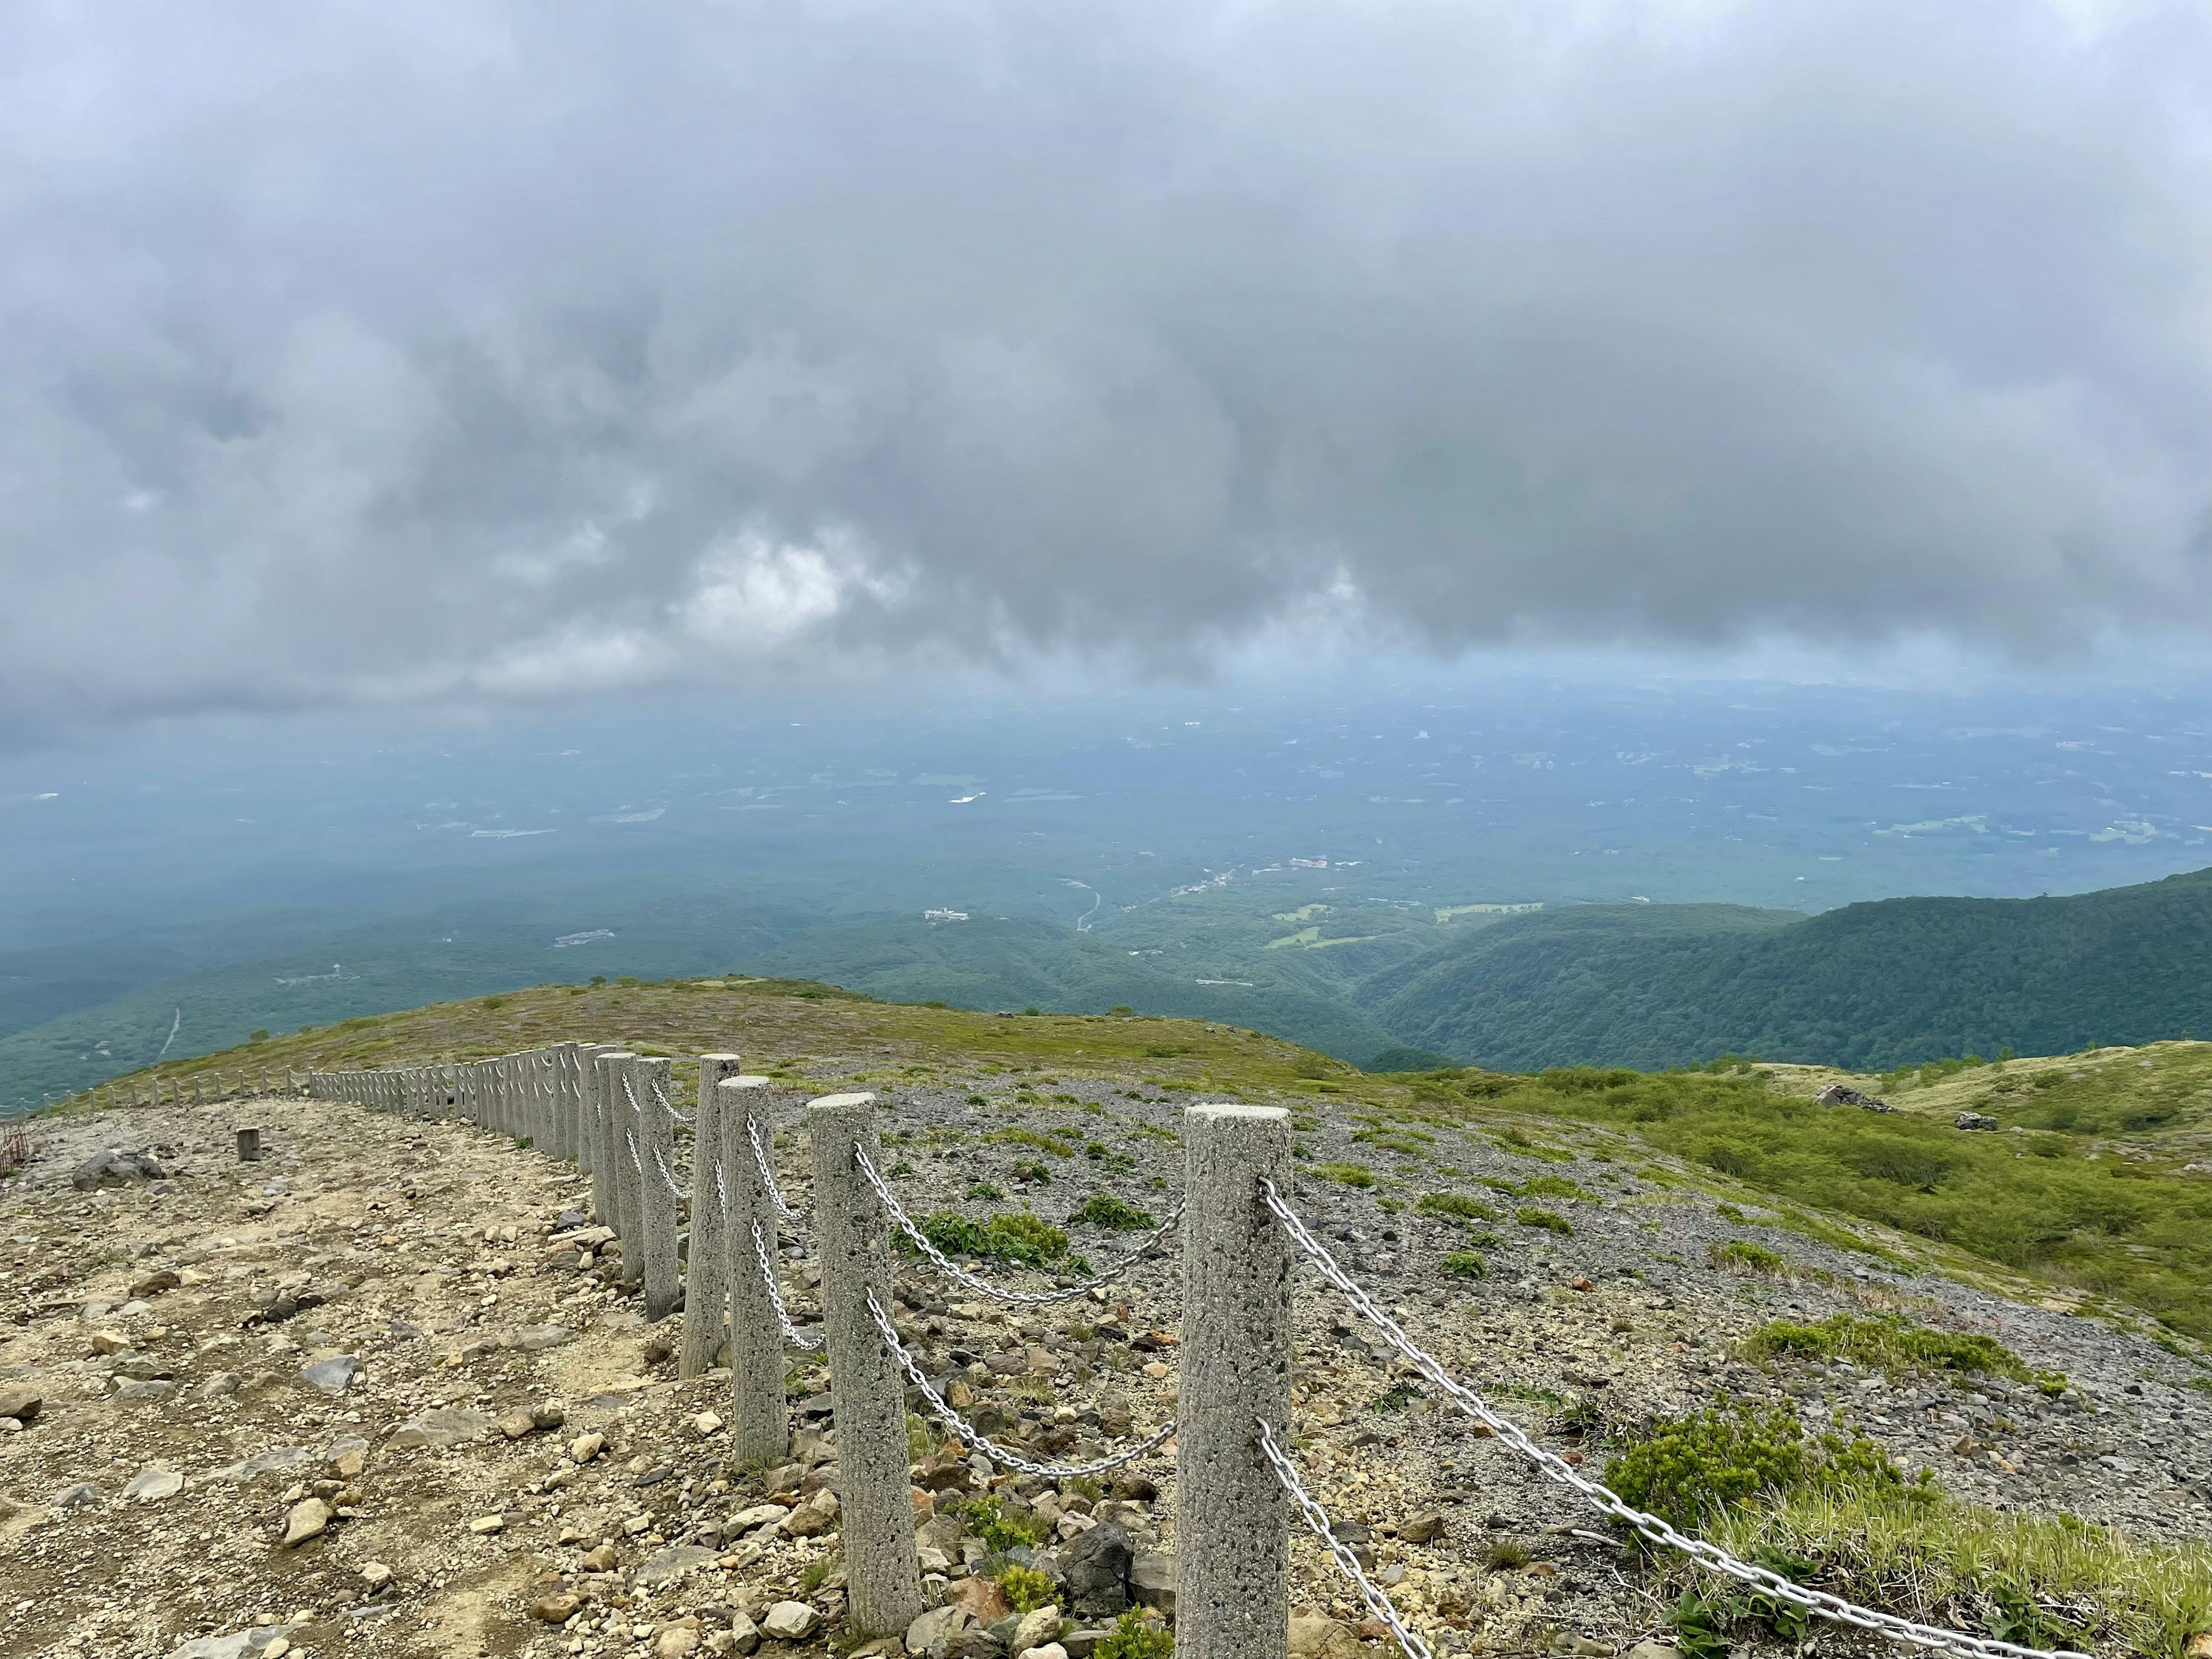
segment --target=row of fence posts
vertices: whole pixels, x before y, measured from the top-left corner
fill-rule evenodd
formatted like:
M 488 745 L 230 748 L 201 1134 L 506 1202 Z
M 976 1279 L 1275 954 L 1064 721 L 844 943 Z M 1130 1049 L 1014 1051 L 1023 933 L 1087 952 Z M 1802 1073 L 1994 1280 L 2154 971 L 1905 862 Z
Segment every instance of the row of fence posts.
M 701 1056 L 689 1194 L 678 1189 L 669 1062 L 606 1045 L 568 1044 L 466 1065 L 308 1075 L 307 1094 L 417 1116 L 455 1118 L 525 1141 L 591 1174 L 597 1219 L 621 1237 L 622 1282 L 641 1286 L 651 1320 L 684 1309 L 679 1374 L 696 1377 L 712 1367 L 726 1334 L 731 1369 L 732 1457 L 763 1463 L 781 1458 L 790 1444 L 783 1341 L 772 1280 L 776 1218 L 758 1146 L 771 1143 L 770 1079 L 741 1074 L 733 1053 Z M 1258 1448 L 1255 1425 L 1264 1419 L 1286 1436 L 1291 1419 L 1292 1243 L 1261 1200 L 1262 1179 L 1290 1188 L 1290 1115 L 1280 1109 L 1205 1103 L 1187 1109 L 1181 1372 L 1176 1405 L 1176 1649 L 1181 1659 L 1279 1659 L 1287 1652 L 1289 1510 L 1285 1492 Z M 924 1609 L 910 1491 L 907 1387 L 867 1306 L 893 1307 L 890 1223 L 855 1155 L 881 1169 L 874 1095 L 845 1093 L 808 1102 L 803 1117 L 811 1149 L 813 1246 L 821 1270 L 822 1334 L 831 1377 L 850 1626 L 866 1637 L 902 1632 Z M 678 1276 L 678 1202 L 689 1202 L 689 1282 Z
M 80 1101 L 94 1108 L 146 1107 L 199 1105 L 256 1093 L 264 1096 L 298 1094 L 303 1084 L 289 1065 L 275 1073 L 264 1065 L 255 1071 L 202 1072 L 184 1077 L 152 1073 L 140 1085 L 127 1086 L 112 1083 L 64 1095 L 59 1103 L 65 1106 Z M 57 1103 L 53 1095 L 43 1095 L 40 1110 L 51 1111 Z

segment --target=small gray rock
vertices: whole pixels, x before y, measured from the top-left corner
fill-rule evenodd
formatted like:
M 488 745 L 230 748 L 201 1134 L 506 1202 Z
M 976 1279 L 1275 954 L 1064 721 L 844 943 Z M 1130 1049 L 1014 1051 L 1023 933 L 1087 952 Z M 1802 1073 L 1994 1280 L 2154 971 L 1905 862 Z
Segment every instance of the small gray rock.
M 636 1570 L 636 1583 L 649 1585 L 670 1582 L 709 1565 L 718 1559 L 719 1551 L 695 1545 L 678 1545 L 662 1549 Z
M 312 1363 L 301 1368 L 301 1376 L 321 1391 L 334 1397 L 343 1395 L 360 1375 L 362 1368 L 357 1358 L 350 1354 L 337 1354 Z
M 782 1601 L 771 1606 L 759 1624 L 762 1632 L 771 1638 L 787 1641 L 803 1640 L 811 1634 L 822 1623 L 821 1615 L 808 1604 L 793 1601 Z
M 539 1352 L 564 1346 L 574 1339 L 575 1333 L 570 1328 L 554 1324 L 525 1327 L 514 1334 L 514 1347 L 524 1352 Z
M 88 1481 L 80 1481 L 64 1488 L 53 1500 L 55 1506 L 61 1509 L 70 1509 L 87 1506 L 101 1502 L 103 1495 L 98 1486 Z
M 924 1612 L 909 1624 L 904 1633 L 905 1648 L 909 1656 L 927 1656 L 928 1659 L 944 1659 L 951 1643 L 970 1623 L 970 1615 L 957 1604 L 950 1603 Z
M 124 1488 L 122 1497 L 143 1503 L 156 1502 L 173 1496 L 182 1490 L 185 1478 L 179 1472 L 149 1467 L 140 1471 Z
M 112 1398 L 118 1402 L 139 1404 L 155 1404 L 167 1402 L 177 1392 L 177 1384 L 171 1381 L 158 1380 L 125 1382 L 118 1388 Z

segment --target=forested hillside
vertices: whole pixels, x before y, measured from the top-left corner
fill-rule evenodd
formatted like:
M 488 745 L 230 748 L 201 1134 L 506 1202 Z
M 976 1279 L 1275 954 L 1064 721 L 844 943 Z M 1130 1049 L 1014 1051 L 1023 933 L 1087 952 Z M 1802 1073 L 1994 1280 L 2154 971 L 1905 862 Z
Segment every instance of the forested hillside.
M 1583 1062 L 1653 1067 L 1692 1063 L 1729 1050 L 1869 1071 L 1967 1053 L 2060 1053 L 2093 1042 L 2133 1043 L 2212 1031 L 2212 870 L 2074 896 L 2014 900 L 1906 898 L 1852 905 L 1812 918 L 1726 906 L 1596 907 L 1512 918 L 1369 980 L 1360 1002 L 1402 1042 L 1482 1065 L 1517 1070 Z

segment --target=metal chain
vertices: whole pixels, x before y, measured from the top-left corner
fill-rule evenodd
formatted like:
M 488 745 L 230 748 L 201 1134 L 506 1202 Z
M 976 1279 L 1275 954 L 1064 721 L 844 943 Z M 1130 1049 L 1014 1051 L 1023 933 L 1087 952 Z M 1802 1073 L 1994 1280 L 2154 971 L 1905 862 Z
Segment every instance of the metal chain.
M 657 1082 L 650 1085 L 658 1104 L 676 1122 L 689 1125 L 693 1124 L 694 1119 L 677 1110 L 673 1106 L 665 1092 L 661 1090 Z
M 802 1350 L 815 1351 L 823 1347 L 823 1339 L 803 1335 L 793 1324 L 785 1306 L 760 1225 L 756 1221 L 751 1230 L 757 1260 L 777 1317 L 787 1341 Z
M 657 1146 L 652 1152 L 661 1177 L 668 1189 L 676 1199 L 682 1200 L 687 1197 L 687 1193 L 676 1182 Z
M 726 1180 L 721 1165 L 718 1163 L 714 1165 L 714 1172 L 720 1207 L 726 1224 L 728 1218 L 731 1208 L 730 1199 Z
M 641 1177 L 644 1175 L 642 1165 L 634 1133 L 626 1128 L 624 1133 L 632 1162 Z
M 1297 1507 L 1309 1527 L 1322 1541 L 1344 1573 L 1352 1581 L 1371 1614 L 1389 1626 L 1410 1659 L 1432 1659 L 1428 1646 L 1403 1623 L 1388 1596 L 1369 1581 L 1352 1548 L 1334 1536 L 1326 1511 L 1304 1490 L 1290 1460 L 1277 1444 L 1270 1427 L 1263 1419 L 1255 1419 L 1261 1450 L 1280 1483 Z
M 749 1136 L 758 1169 L 773 1206 L 783 1219 L 799 1223 L 805 1218 L 786 1201 L 774 1176 L 757 1120 L 747 1116 Z
M 962 1269 L 933 1244 L 912 1220 L 862 1150 L 855 1148 L 855 1162 L 886 1208 L 890 1217 L 916 1248 L 951 1279 L 981 1296 L 1011 1304 L 1036 1305 L 1078 1297 L 1116 1277 L 1163 1240 L 1179 1220 L 1182 1207 L 1180 1202 L 1166 1220 L 1137 1248 L 1106 1272 L 1070 1287 L 1042 1292 L 1019 1292 L 1001 1288 Z
M 978 1447 L 994 1462 L 1025 1474 L 1057 1479 L 1094 1474 L 1129 1463 L 1159 1444 L 1176 1432 L 1173 1419 L 1135 1444 L 1102 1459 L 1082 1464 L 1059 1465 L 1033 1462 L 999 1445 L 958 1416 L 929 1381 L 898 1336 L 894 1324 L 882 1309 L 872 1289 L 866 1292 L 866 1304 L 881 1336 L 909 1378 L 928 1401 L 935 1416 L 958 1432 L 965 1442 Z
M 2033 1649 L 1933 1626 L 1863 1607 L 1826 1592 L 1805 1587 L 1768 1570 L 1739 1560 L 1710 1542 L 1688 1537 L 1659 1517 L 1638 1510 L 1601 1484 L 1581 1475 L 1556 1455 L 1535 1444 L 1518 1425 L 1502 1417 L 1413 1341 L 1343 1270 L 1283 1200 L 1272 1181 L 1263 1177 L 1259 1182 L 1266 1204 L 1328 1280 L 1426 1378 L 1445 1392 L 1458 1407 L 1553 1480 L 1574 1491 L 1600 1512 L 1621 1521 L 1654 1543 L 1681 1551 L 1698 1564 L 1812 1613 L 1912 1645 L 1967 1654 L 1980 1659 L 2090 1659 L 2072 1650 Z
M 639 1103 L 629 1079 L 624 1077 L 622 1080 L 623 1092 L 632 1110 L 642 1117 L 642 1109 Z

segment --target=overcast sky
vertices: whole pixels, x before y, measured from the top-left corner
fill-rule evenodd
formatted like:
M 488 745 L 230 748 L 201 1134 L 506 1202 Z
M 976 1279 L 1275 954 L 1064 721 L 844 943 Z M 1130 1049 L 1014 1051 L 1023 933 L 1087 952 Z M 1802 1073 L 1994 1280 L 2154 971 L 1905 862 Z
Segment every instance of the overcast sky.
M 2043 0 L 1217 0 L 712 4 L 457 0 L 82 6 L 15 6 L 0 54 L 0 736 L 216 708 L 532 697 L 695 677 L 781 683 L 1079 659 L 1115 673 L 1183 673 L 1274 641 L 1455 652 L 1537 641 L 1726 647 L 1778 637 L 1844 647 L 1928 630 L 2035 662 L 2087 637 L 2185 639 L 2212 619 L 2212 23 L 2203 5 Z

